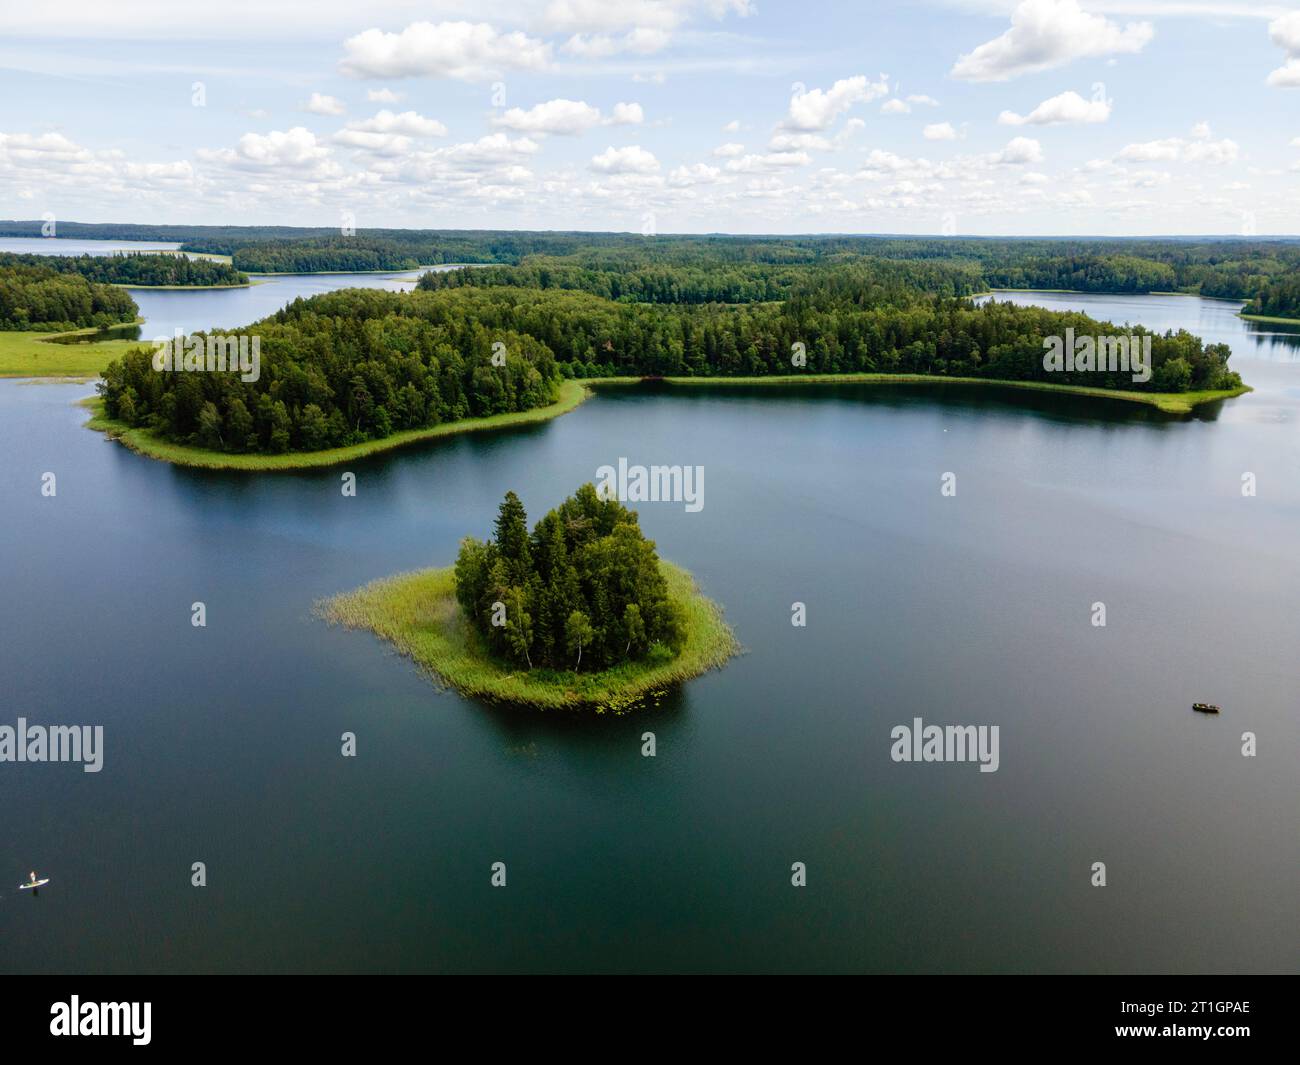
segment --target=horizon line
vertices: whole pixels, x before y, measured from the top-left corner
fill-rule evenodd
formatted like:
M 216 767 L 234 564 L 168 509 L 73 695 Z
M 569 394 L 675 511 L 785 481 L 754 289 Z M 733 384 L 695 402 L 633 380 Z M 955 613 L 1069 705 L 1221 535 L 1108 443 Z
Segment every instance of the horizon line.
M 1199 232 L 1119 235 L 1090 233 L 1001 234 L 993 233 L 972 233 L 952 234 L 930 233 L 831 231 L 761 232 L 741 233 L 722 231 L 681 231 L 645 234 L 635 230 L 577 229 L 444 228 L 440 227 L 375 226 L 357 228 L 351 237 L 367 233 L 399 232 L 404 233 L 511 233 L 549 235 L 627 236 L 650 240 L 669 237 L 699 237 L 737 239 L 773 238 L 788 239 L 844 238 L 861 239 L 996 240 L 1182 240 L 1300 241 L 1300 234 L 1240 234 Z M 67 220 L 56 222 L 56 226 L 114 226 L 165 229 L 206 229 L 295 230 L 305 232 L 340 231 L 339 225 L 307 225 L 214 223 L 128 222 L 116 221 L 94 222 Z M 46 219 L 0 219 L 0 227 L 24 225 L 42 226 Z M 61 239 L 57 233 L 52 237 L 40 236 L 40 239 Z M 86 237 L 85 239 L 114 239 Z

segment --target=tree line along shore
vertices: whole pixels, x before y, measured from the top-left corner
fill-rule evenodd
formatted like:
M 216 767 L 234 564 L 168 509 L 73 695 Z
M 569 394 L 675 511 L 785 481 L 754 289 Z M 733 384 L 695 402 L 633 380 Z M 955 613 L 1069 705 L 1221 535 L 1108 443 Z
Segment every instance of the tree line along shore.
M 237 278 L 240 251 L 285 254 L 393 241 L 419 258 L 480 262 L 479 266 L 425 273 L 413 294 L 349 288 L 302 299 L 239 331 L 260 337 L 262 365 L 255 381 L 226 373 L 157 372 L 149 348 L 115 344 L 99 385 L 102 405 L 94 423 L 144 451 L 177 461 L 237 466 L 315 464 L 308 456 L 376 448 L 465 425 L 561 412 L 581 396 L 564 384 L 650 378 L 701 382 L 819 380 L 901 384 L 927 380 L 1096 395 L 1180 414 L 1247 390 L 1229 364 L 1230 350 L 1183 331 L 1168 334 L 995 300 L 977 305 L 968 298 L 996 286 L 1067 288 L 1076 291 L 1196 290 L 1204 294 L 1257 290 L 1261 306 L 1280 309 L 1270 293 L 1300 261 L 1300 246 L 1293 242 L 963 240 L 918 238 L 652 238 L 582 234 L 366 232 L 350 238 L 324 232 L 126 228 L 116 239 L 178 239 L 197 253 L 231 255 L 235 265 L 174 255 L 68 257 L 73 265 L 0 261 L 0 321 L 21 337 L 22 356 L 7 357 L 0 329 L 0 372 L 40 372 L 31 351 L 33 331 L 101 327 L 135 320 L 135 302 L 109 278 L 118 270 L 159 270 L 152 280 L 183 276 L 193 282 Z M 1069 331 L 1076 335 L 1124 335 L 1150 344 L 1151 366 L 1146 381 L 1115 368 L 1050 371 L 1043 363 L 1043 340 Z M 321 259 L 311 265 L 357 266 L 363 264 Z
M 106 367 L 100 387 L 104 419 L 171 445 L 230 455 L 280 455 L 350 448 L 460 422 L 543 410 L 559 403 L 563 382 L 626 378 L 777 379 L 855 376 L 863 382 L 921 378 L 1056 388 L 1142 402 L 1173 411 L 1241 392 L 1245 385 L 1229 367 L 1230 350 L 1183 331 L 1166 335 L 1094 320 L 1085 315 L 994 301 L 980 305 L 950 291 L 954 281 L 942 264 L 851 261 L 808 280 L 780 300 L 737 303 L 638 301 L 539 281 L 535 267 L 522 267 L 518 278 L 480 269 L 425 274 L 414 293 L 349 288 L 299 300 L 241 331 L 260 337 L 261 367 L 255 381 L 230 373 L 158 372 L 147 347 L 129 353 Z M 1051 372 L 1043 366 L 1043 339 L 1068 333 L 1082 336 L 1123 334 L 1149 343 L 1151 365 L 1147 381 L 1120 369 Z
M 710 277 L 692 298 L 735 302 L 736 298 L 776 298 L 806 270 L 829 267 L 854 259 L 949 263 L 967 273 L 967 293 L 993 288 L 1022 288 L 1122 294 L 1173 292 L 1255 302 L 1249 313 L 1300 315 L 1295 283 L 1300 262 L 1300 239 L 1279 237 L 1181 238 L 1021 238 L 897 236 L 644 236 L 609 233 L 459 230 L 362 229 L 343 233 L 339 228 L 263 226 L 191 226 L 61 222 L 59 236 L 89 240 L 174 242 L 187 254 L 223 257 L 236 269 L 254 273 L 397 271 L 450 263 L 503 265 L 560 264 L 598 270 L 615 264 L 620 270 L 666 267 L 703 270 Z M 0 221 L 0 237 L 40 237 L 41 220 Z M 735 290 L 738 278 L 752 290 L 746 294 Z M 771 268 L 778 268 L 784 277 L 771 277 Z

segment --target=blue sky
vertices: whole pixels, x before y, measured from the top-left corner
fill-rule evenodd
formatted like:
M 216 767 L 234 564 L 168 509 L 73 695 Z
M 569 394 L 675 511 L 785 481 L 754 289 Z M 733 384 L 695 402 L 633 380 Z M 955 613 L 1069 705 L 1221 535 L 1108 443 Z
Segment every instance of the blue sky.
M 166 0 L 47 0 L 0 16 L 0 217 L 132 222 L 329 225 L 764 233 L 821 232 L 1003 234 L 1300 234 L 1300 8 L 1213 0 L 945 0 L 843 3 L 779 0 L 503 0 L 491 6 L 459 0 L 269 0 L 182 4 Z

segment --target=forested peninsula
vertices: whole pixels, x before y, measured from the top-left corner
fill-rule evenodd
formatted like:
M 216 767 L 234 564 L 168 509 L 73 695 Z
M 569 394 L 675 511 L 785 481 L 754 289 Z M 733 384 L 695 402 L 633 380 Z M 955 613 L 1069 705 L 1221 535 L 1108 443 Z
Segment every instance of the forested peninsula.
M 100 387 L 107 419 L 145 430 L 168 442 L 224 453 L 286 453 L 344 447 L 462 419 L 523 412 L 556 403 L 560 380 L 623 377 L 749 377 L 875 374 L 1021 382 L 1112 390 L 1119 396 L 1233 392 L 1243 386 L 1228 366 L 1229 350 L 1184 332 L 1168 335 L 1093 320 L 1084 315 L 994 301 L 978 306 L 950 292 L 962 287 L 963 270 L 931 264 L 857 262 L 829 269 L 790 287 L 783 300 L 739 303 L 632 301 L 586 291 L 616 284 L 644 291 L 669 280 L 661 270 L 615 279 L 606 271 L 564 274 L 571 287 L 539 286 L 526 270 L 519 279 L 490 270 L 426 275 L 414 294 L 352 288 L 297 301 L 244 331 L 261 337 L 261 374 L 254 382 L 229 373 L 157 373 L 145 348 L 109 365 Z M 1137 384 L 1130 373 L 1085 371 L 1050 373 L 1043 366 L 1044 337 L 1065 335 L 1067 328 L 1078 334 L 1151 337 L 1151 379 Z M 712 282 L 684 275 L 683 284 L 728 284 L 726 269 Z

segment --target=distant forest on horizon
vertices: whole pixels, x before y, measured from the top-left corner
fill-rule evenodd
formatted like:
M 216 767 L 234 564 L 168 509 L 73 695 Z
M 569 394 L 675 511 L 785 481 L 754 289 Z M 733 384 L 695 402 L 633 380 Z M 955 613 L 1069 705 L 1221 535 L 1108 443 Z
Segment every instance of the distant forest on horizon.
M 234 271 L 291 273 L 408 270 L 447 264 L 537 265 L 535 259 L 562 259 L 580 269 L 648 266 L 694 270 L 741 268 L 833 266 L 860 259 L 936 261 L 969 266 L 975 288 L 1041 288 L 1114 293 L 1174 292 L 1255 302 L 1252 312 L 1288 316 L 1300 310 L 1296 279 L 1300 274 L 1300 237 L 1024 237 L 865 235 L 663 235 L 562 231 L 365 229 L 345 237 L 337 227 L 201 226 L 59 222 L 58 236 L 75 239 L 172 242 L 189 252 L 231 256 Z M 0 237 L 40 237 L 42 221 L 0 221 Z

